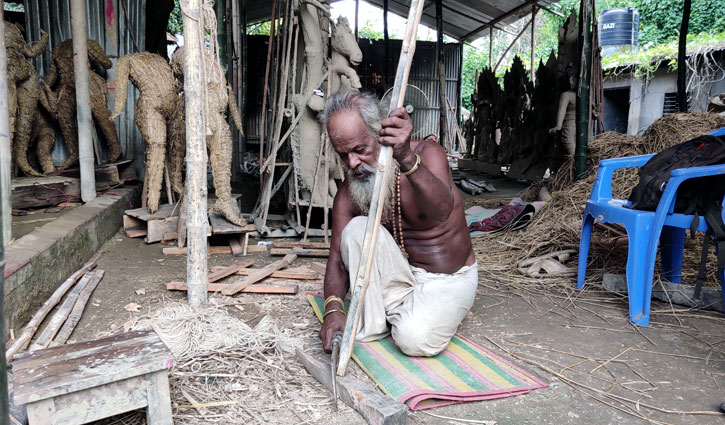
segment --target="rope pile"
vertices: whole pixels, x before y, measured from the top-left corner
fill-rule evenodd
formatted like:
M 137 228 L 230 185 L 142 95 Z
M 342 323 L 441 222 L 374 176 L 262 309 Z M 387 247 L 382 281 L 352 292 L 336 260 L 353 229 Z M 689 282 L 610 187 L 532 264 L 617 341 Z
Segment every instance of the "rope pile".
M 265 353 L 273 352 L 278 355 L 293 353 L 295 348 L 300 346 L 300 342 L 295 338 L 285 335 L 270 316 L 264 316 L 254 329 L 241 320 L 230 316 L 225 309 L 212 304 L 203 308 L 196 308 L 180 303 L 168 305 L 151 315 L 139 317 L 131 327 L 134 330 L 153 329 L 172 352 L 178 362 L 183 363 L 212 353 L 220 355 L 243 352 L 248 355 L 261 355 Z

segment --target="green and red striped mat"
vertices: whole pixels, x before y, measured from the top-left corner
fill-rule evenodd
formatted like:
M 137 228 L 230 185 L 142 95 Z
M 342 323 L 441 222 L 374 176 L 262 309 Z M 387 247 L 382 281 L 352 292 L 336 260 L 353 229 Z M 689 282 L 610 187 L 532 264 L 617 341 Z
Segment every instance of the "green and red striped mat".
M 412 411 L 464 402 L 486 400 L 507 397 L 526 393 L 534 389 L 546 387 L 544 383 L 532 375 L 495 354 L 460 335 L 455 335 L 448 347 L 441 353 L 433 357 L 409 357 L 402 353 L 397 347 L 391 337 L 367 343 L 356 342 L 352 356 L 354 360 L 378 385 L 386 394 L 407 405 Z M 308 299 L 318 319 L 322 320 L 323 298 L 313 294 L 307 294 Z

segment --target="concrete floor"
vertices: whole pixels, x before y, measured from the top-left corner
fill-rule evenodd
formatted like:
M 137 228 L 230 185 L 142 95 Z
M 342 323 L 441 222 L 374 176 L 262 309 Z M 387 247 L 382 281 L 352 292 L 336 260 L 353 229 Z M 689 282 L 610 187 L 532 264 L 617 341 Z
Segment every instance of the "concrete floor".
M 517 287 L 488 281 L 486 270 L 480 270 L 480 286 L 474 306 L 460 328 L 460 333 L 501 355 L 541 378 L 550 387 L 512 398 L 450 406 L 419 412 L 409 412 L 409 422 L 431 424 L 494 423 L 501 424 L 617 424 L 661 423 L 695 425 L 725 424 L 725 416 L 717 413 L 717 407 L 725 398 L 725 315 L 692 311 L 653 302 L 652 325 L 648 328 L 635 328 L 627 321 L 626 300 L 592 289 L 580 293 L 573 291 L 573 279 L 542 281 L 540 286 Z M 183 301 L 186 293 L 166 291 L 165 283 L 185 278 L 185 256 L 163 256 L 161 244 L 144 244 L 143 239 L 130 239 L 119 231 L 103 248 L 97 266 L 107 272 L 91 299 L 84 315 L 71 339 L 77 341 L 92 339 L 105 332 L 122 329 L 124 323 L 133 317 L 153 311 L 170 301 Z M 319 351 L 318 326 L 304 296 L 305 291 L 321 292 L 321 280 L 300 282 L 301 292 L 294 296 L 264 296 L 244 294 L 237 297 L 244 305 L 243 320 L 253 320 L 263 314 L 270 314 L 284 326 L 302 326 L 306 348 Z M 365 423 L 354 411 L 345 407 L 335 414 L 329 402 L 320 407 L 317 423 Z M 300 416 L 283 411 L 265 418 L 272 423 L 298 423 Z M 228 255 L 212 255 L 208 265 L 228 265 L 238 260 Z M 255 260 L 254 268 L 275 260 L 265 254 L 250 254 Z M 128 312 L 123 307 L 132 302 L 141 306 L 139 313 Z M 307 376 L 307 383 L 323 395 L 325 389 Z M 299 259 L 293 266 L 304 266 L 309 260 Z M 296 404 L 288 403 L 288 409 L 297 409 Z M 143 287 L 145 295 L 136 294 Z

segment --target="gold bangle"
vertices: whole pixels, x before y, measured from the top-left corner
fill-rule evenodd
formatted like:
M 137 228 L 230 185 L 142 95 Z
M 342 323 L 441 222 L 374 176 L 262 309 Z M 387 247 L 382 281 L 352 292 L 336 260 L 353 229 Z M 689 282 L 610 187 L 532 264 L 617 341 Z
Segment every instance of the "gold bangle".
M 325 310 L 328 304 L 334 301 L 336 301 L 340 303 L 342 307 L 344 307 L 344 303 L 343 299 L 337 296 L 333 295 L 331 295 L 325 299 L 323 306 L 323 310 Z
M 417 153 L 416 156 L 416 161 L 414 165 L 411 169 L 407 171 L 402 171 L 401 169 L 401 173 L 406 176 L 410 175 L 418 169 L 421 162 L 421 159 L 419 155 Z
M 326 316 L 330 314 L 336 312 L 338 312 L 342 313 L 346 318 L 346 314 L 343 310 L 339 309 L 332 309 L 328 311 L 326 311 L 323 315 L 323 321 L 326 317 Z

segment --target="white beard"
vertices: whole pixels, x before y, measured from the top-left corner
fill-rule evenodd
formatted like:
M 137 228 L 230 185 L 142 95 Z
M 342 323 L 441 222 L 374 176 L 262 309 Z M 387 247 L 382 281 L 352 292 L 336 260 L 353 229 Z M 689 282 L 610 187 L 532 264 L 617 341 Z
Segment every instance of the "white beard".
M 373 194 L 376 169 L 364 165 L 359 165 L 356 170 L 363 170 L 371 173 L 370 175 L 362 179 L 356 177 L 354 169 L 348 169 L 346 178 L 349 182 L 349 188 L 352 199 L 355 204 L 361 211 L 364 215 L 368 215 L 371 199 Z M 384 183 L 387 189 L 386 196 L 383 208 L 382 221 L 386 222 L 394 217 L 394 204 L 396 192 L 396 182 L 394 170 L 391 170 L 387 179 Z

